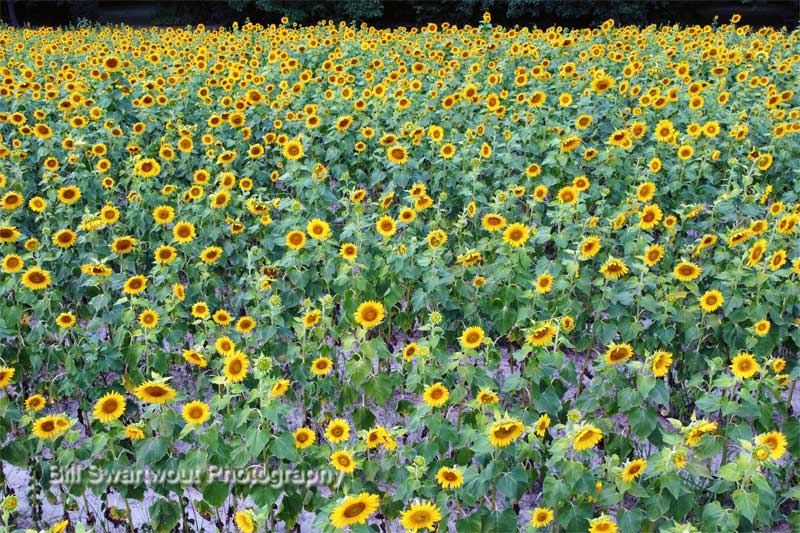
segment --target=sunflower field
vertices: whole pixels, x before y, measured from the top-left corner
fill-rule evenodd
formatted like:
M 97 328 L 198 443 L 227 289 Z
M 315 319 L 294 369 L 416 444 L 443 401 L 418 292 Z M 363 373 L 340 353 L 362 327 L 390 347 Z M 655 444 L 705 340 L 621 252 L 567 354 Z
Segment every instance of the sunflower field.
M 0 29 L 0 486 L 0 531 L 259 531 L 644 532 L 785 531 L 800 527 L 800 393 L 794 394 L 800 373 L 800 94 L 800 33 L 747 26 L 739 18 L 711 26 L 618 27 L 613 20 L 585 29 L 496 26 L 488 12 L 477 26 L 435 25 L 389 29 L 335 23 L 134 29 L 126 26 Z M 137 470 L 191 472 L 225 469 L 337 474 L 336 483 L 239 483 L 209 476 L 130 483 L 109 475 Z M 105 474 L 56 479 L 69 468 Z

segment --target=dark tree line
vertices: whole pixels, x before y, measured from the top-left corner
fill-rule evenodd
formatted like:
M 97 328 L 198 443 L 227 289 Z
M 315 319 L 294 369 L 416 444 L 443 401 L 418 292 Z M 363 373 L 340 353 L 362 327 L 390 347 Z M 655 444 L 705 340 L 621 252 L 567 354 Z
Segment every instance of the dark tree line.
M 622 24 L 678 23 L 687 24 L 710 24 L 717 15 L 725 22 L 735 12 L 743 14 L 743 22 L 758 26 L 764 25 L 797 27 L 800 16 L 800 0 L 526 0 L 224 0 L 159 2 L 106 0 L 0 0 L 0 19 L 11 25 L 69 25 L 84 21 L 104 23 L 126 23 L 136 26 L 146 25 L 227 24 L 249 20 L 266 24 L 278 22 L 283 15 L 295 22 L 308 24 L 323 20 L 364 22 L 383 27 L 447 21 L 456 25 L 477 24 L 483 11 L 490 11 L 495 22 L 508 26 L 537 24 L 540 28 L 554 24 L 575 27 L 595 26 L 612 17 Z

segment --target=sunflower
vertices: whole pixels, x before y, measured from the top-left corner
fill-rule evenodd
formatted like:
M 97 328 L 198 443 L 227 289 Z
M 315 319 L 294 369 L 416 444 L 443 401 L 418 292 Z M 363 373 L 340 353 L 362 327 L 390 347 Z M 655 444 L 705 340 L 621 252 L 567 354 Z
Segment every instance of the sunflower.
M 558 330 L 555 326 L 552 325 L 550 321 L 546 321 L 540 326 L 533 330 L 526 339 L 526 343 L 538 347 L 546 346 L 552 342 Z
M 643 257 L 643 261 L 649 266 L 654 266 L 659 263 L 664 256 L 664 250 L 662 246 L 658 244 L 651 244 L 645 251 Z
M 338 418 L 337 419 L 331 420 L 328 425 L 325 432 L 325 436 L 328 441 L 334 444 L 347 441 L 350 436 L 350 426 L 345 419 Z
M 536 285 L 536 291 L 541 294 L 545 294 L 549 293 L 552 289 L 553 281 L 553 277 L 548 273 L 544 273 L 537 278 Z
M 25 271 L 22 276 L 22 282 L 29 290 L 41 290 L 51 285 L 52 281 L 48 272 L 37 267 L 33 267 Z
M 490 213 L 483 216 L 482 220 L 482 224 L 483 228 L 490 232 L 496 232 L 500 230 L 506 226 L 506 219 L 502 215 Z
M 307 225 L 306 231 L 311 238 L 317 240 L 323 240 L 328 238 L 331 236 L 331 232 L 330 227 L 328 223 L 322 220 L 318 219 L 312 219 Z
M 503 241 L 515 248 L 523 246 L 526 243 L 530 236 L 530 230 L 526 225 L 519 223 L 512 223 L 506 227 L 503 233 Z
M 723 305 L 724 301 L 722 293 L 717 290 L 708 290 L 699 298 L 700 306 L 704 312 L 710 313 L 716 311 Z
M 201 353 L 196 350 L 189 349 L 187 350 L 183 350 L 183 358 L 188 362 L 199 367 L 204 368 L 207 366 L 207 362 L 205 358 Z
M 689 282 L 699 277 L 702 271 L 698 265 L 690 262 L 681 262 L 673 269 L 673 274 L 679 281 Z
M 93 417 L 103 423 L 109 423 L 121 417 L 125 410 L 125 401 L 124 396 L 116 392 L 109 392 L 97 401 L 94 406 Z
M 246 334 L 252 331 L 256 326 L 256 321 L 252 317 L 248 316 L 243 316 L 237 320 L 236 325 L 236 330 L 242 334 Z
M 15 374 L 15 369 L 11 367 L 0 367 L 0 388 L 4 388 L 8 386 L 12 379 Z
M 138 294 L 146 290 L 147 286 L 147 279 L 142 275 L 135 275 L 126 280 L 123 286 L 123 290 L 125 293 L 133 295 Z
M 236 349 L 236 345 L 233 340 L 226 336 L 222 336 L 217 338 L 215 342 L 215 348 L 219 354 L 226 357 L 234 355 Z
M 134 393 L 139 399 L 151 404 L 164 404 L 174 399 L 177 393 L 173 388 L 163 383 L 150 381 L 146 381 L 134 389 Z
M 419 503 L 413 503 L 408 510 L 401 512 L 400 523 L 407 530 L 416 532 L 421 529 L 428 529 L 432 531 L 436 529 L 436 524 L 442 520 L 441 512 L 438 506 L 430 502 L 423 502 Z
M 154 158 L 146 158 L 138 161 L 134 166 L 134 175 L 146 178 L 156 177 L 161 171 L 161 165 Z
M 771 324 L 769 320 L 764 319 L 757 322 L 754 326 L 754 332 L 757 336 L 761 336 L 761 337 L 765 336 L 770 332 Z
M 605 515 L 602 516 L 591 520 L 589 523 L 590 527 L 589 528 L 588 533 L 617 533 L 618 529 L 617 524 L 609 519 L 611 518 Z
M 603 438 L 603 432 L 595 426 L 591 425 L 584 425 L 575 434 L 573 441 L 573 448 L 577 451 L 581 451 L 592 448 Z
M 534 430 L 535 434 L 541 438 L 545 435 L 547 430 L 550 426 L 551 420 L 548 414 L 544 413 L 539 417 L 534 425 Z
M 502 448 L 507 446 L 520 437 L 525 432 L 525 426 L 520 420 L 511 418 L 502 418 L 491 425 L 488 432 L 490 442 L 493 446 Z
M 356 496 L 352 496 L 345 499 L 337 506 L 333 510 L 330 515 L 330 522 L 336 528 L 343 529 L 355 524 L 366 524 L 368 517 L 373 514 L 378 508 L 380 503 L 380 499 L 378 495 L 363 492 Z
M 383 216 L 377 221 L 376 226 L 377 231 L 384 237 L 386 238 L 390 237 L 394 235 L 396 231 L 396 224 L 393 218 L 389 216 Z
M 348 473 L 354 472 L 356 464 L 351 454 L 346 451 L 336 451 L 330 455 L 330 464 L 337 470 L 341 472 Z
M 593 257 L 600 251 L 601 245 L 601 239 L 596 236 L 589 236 L 582 242 L 579 248 L 580 259 L 588 259 Z
M 237 526 L 242 533 L 254 533 L 256 525 L 254 517 L 252 511 L 248 510 L 243 511 L 237 511 L 234 516 L 235 522 Z
M 601 267 L 599 272 L 603 274 L 605 278 L 615 280 L 619 279 L 629 272 L 628 266 L 620 259 L 609 257 Z
M 435 384 L 428 386 L 423 393 L 423 399 L 425 403 L 431 407 L 437 407 L 447 402 L 449 398 L 449 390 L 440 383 L 435 383 Z
M 408 153 L 405 147 L 398 145 L 394 145 L 387 148 L 387 158 L 393 163 L 400 165 L 402 165 L 406 163 L 408 159 Z
M 326 357 L 319 357 L 312 362 L 311 367 L 311 371 L 314 375 L 319 376 L 323 376 L 327 375 L 332 371 L 333 367 L 333 362 L 330 358 Z
M 154 255 L 154 261 L 159 264 L 169 264 L 177 258 L 177 250 L 173 246 L 167 245 L 161 245 L 155 250 Z
M 182 416 L 187 424 L 192 424 L 201 425 L 209 419 L 210 415 L 210 410 L 208 405 L 201 401 L 193 401 L 188 403 L 183 407 Z
M 277 398 L 282 396 L 289 390 L 291 383 L 288 379 L 280 379 L 272 385 L 269 393 L 269 397 L 273 398 Z
M 759 435 L 756 438 L 756 444 L 764 446 L 768 446 L 770 450 L 770 458 L 776 460 L 782 457 L 786 451 L 788 442 L 786 436 L 780 432 L 774 431 Z
M 499 402 L 499 396 L 491 390 L 485 388 L 481 389 L 475 399 L 482 405 L 491 405 Z
M 629 344 L 623 343 L 619 344 L 615 343 L 610 344 L 605 353 L 605 360 L 608 365 L 615 365 L 623 363 L 632 357 L 633 353 L 633 349 Z
M 198 302 L 193 304 L 191 309 L 191 313 L 194 317 L 199 318 L 207 318 L 209 315 L 209 308 L 206 302 Z
M 202 250 L 200 256 L 201 261 L 207 264 L 212 264 L 219 260 L 222 255 L 223 251 L 221 247 L 215 246 L 210 246 Z
M 665 376 L 673 361 L 673 355 L 671 352 L 663 351 L 658 351 L 653 354 L 652 370 L 655 377 L 661 377 Z
M 419 344 L 414 342 L 408 344 L 403 348 L 402 353 L 403 359 L 406 361 L 410 361 L 419 353 L 420 349 Z
M 52 238 L 52 242 L 57 246 L 63 249 L 69 248 L 74 245 L 77 240 L 77 235 L 74 231 L 67 229 L 63 229 L 55 233 Z
M 547 526 L 553 521 L 555 516 L 554 511 L 548 508 L 538 507 L 532 511 L 530 525 L 535 528 L 542 528 Z
M 316 436 L 314 432 L 309 428 L 301 427 L 292 434 L 294 438 L 296 449 L 304 449 L 309 447 L 316 441 Z
M 769 266 L 770 270 L 775 271 L 781 268 L 787 261 L 787 254 L 785 250 L 782 249 L 775 252 L 772 256 L 769 261 Z
M 663 213 L 660 207 L 654 203 L 646 206 L 639 214 L 639 228 L 645 230 L 651 229 L 657 226 L 663 217 Z
M 303 157 L 304 153 L 304 148 L 301 140 L 297 139 L 288 141 L 283 147 L 283 154 L 286 159 L 293 160 L 298 160 Z
M 225 360 L 224 365 L 224 372 L 225 378 L 229 381 L 236 383 L 243 381 L 247 375 L 249 362 L 244 353 L 240 351 L 236 351 L 233 355 L 228 356 Z
M 438 471 L 436 475 L 436 479 L 437 481 L 443 489 L 455 489 L 460 487 L 463 485 L 464 479 L 463 475 L 460 470 L 442 466 Z
M 34 435 L 41 440 L 54 440 L 64 432 L 69 426 L 69 421 L 62 415 L 49 415 L 38 419 L 34 422 L 32 430 Z
M 162 205 L 157 207 L 153 210 L 152 215 L 155 223 L 161 225 L 169 223 L 174 219 L 175 213 L 174 209 L 171 206 Z
M 384 305 L 376 301 L 367 301 L 360 304 L 354 314 L 355 321 L 360 325 L 367 328 L 371 328 L 376 326 L 382 322 L 385 316 L 385 310 Z
M 40 394 L 35 394 L 28 397 L 25 401 L 25 408 L 37 412 L 44 408 L 46 404 L 46 398 Z
M 624 482 L 629 483 L 641 476 L 647 467 L 647 461 L 644 459 L 635 459 L 627 464 L 621 473 L 621 477 Z
M 69 329 L 75 326 L 77 322 L 76 316 L 70 312 L 63 312 L 58 315 L 56 319 L 56 323 L 60 328 L 65 329 Z
M 353 261 L 357 258 L 358 250 L 357 246 L 352 243 L 345 243 L 341 245 L 339 253 L 342 258 L 349 261 Z
M 304 247 L 306 242 L 306 238 L 305 234 L 300 230 L 295 229 L 291 231 L 287 234 L 285 239 L 287 247 L 293 250 L 298 250 Z
M 574 186 L 565 186 L 558 191 L 557 196 L 560 202 L 566 204 L 576 204 L 579 198 L 580 189 Z
M 445 244 L 448 238 L 447 234 L 443 230 L 439 229 L 430 231 L 426 238 L 428 242 L 430 248 L 436 248 Z
M 188 243 L 192 241 L 196 234 L 195 226 L 191 222 L 185 221 L 178 221 L 173 228 L 173 236 L 176 241 L 180 243 Z
M 464 330 L 460 338 L 461 343 L 464 348 L 473 349 L 478 348 L 482 343 L 485 334 L 483 329 L 477 326 L 473 326 Z
M 686 444 L 691 447 L 697 446 L 704 435 L 712 433 L 717 430 L 718 426 L 717 422 L 709 422 L 705 419 L 701 419 L 688 426 L 686 434 Z
M 138 318 L 140 323 L 143 328 L 147 329 L 151 329 L 155 328 L 158 324 L 159 320 L 159 313 L 152 309 L 147 309 L 140 313 Z
M 751 353 L 745 352 L 741 352 L 733 357 L 730 367 L 733 374 L 739 379 L 748 379 L 753 377 L 760 369 L 760 365 Z

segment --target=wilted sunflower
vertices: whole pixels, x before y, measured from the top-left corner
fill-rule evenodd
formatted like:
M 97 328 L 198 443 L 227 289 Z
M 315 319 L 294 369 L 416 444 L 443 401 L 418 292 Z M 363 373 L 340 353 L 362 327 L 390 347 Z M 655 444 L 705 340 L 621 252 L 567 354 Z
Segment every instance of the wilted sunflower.
M 356 496 L 348 497 L 340 504 L 334 508 L 330 515 L 330 521 L 333 526 L 337 528 L 346 528 L 355 524 L 366 524 L 367 520 L 378 508 L 380 503 L 380 499 L 378 495 L 363 492 Z
M 183 358 L 188 362 L 199 367 L 204 368 L 207 366 L 207 362 L 205 358 L 201 353 L 196 350 L 183 350 Z
M 525 425 L 518 419 L 504 417 L 493 423 L 490 427 L 488 432 L 490 441 L 493 446 L 502 448 L 506 447 L 519 438 L 525 432 Z
M 151 381 L 146 381 L 134 389 L 134 393 L 139 399 L 151 404 L 163 404 L 174 399 L 177 393 L 173 388 L 163 383 Z
M 385 316 L 385 309 L 383 305 L 376 301 L 367 301 L 360 304 L 354 315 L 354 320 L 360 325 L 369 328 L 375 327 L 382 322 Z
M 94 406 L 93 417 L 103 423 L 109 423 L 119 418 L 125 412 L 125 400 L 123 396 L 116 392 L 109 392 L 97 401 Z

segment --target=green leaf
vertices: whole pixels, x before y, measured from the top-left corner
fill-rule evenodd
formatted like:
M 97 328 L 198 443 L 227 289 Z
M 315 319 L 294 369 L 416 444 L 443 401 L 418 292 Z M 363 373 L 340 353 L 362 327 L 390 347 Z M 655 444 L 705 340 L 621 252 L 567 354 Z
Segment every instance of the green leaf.
M 163 499 L 159 499 L 152 504 L 149 509 L 151 520 L 151 524 L 155 531 L 159 533 L 166 533 L 171 531 L 176 527 L 180 520 L 181 516 L 180 508 L 178 502 Z
M 137 451 L 137 462 L 141 465 L 152 466 L 165 456 L 170 447 L 170 440 L 164 437 L 157 437 L 151 439 L 145 440 L 139 447 Z
M 737 511 L 749 521 L 753 522 L 758 508 L 759 500 L 758 494 L 753 492 L 749 493 L 741 490 L 736 490 L 733 494 L 733 500 Z

